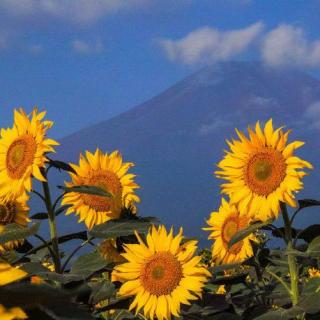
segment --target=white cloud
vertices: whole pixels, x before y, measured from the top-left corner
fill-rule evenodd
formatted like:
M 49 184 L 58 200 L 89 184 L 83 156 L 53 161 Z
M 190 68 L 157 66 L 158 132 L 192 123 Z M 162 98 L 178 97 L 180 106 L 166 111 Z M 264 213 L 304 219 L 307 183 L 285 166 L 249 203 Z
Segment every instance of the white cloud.
M 82 54 L 100 53 L 103 51 L 104 47 L 101 41 L 99 40 L 93 43 L 90 43 L 82 40 L 76 39 L 71 42 L 71 46 L 73 49 L 75 51 Z
M 269 109 L 273 107 L 277 107 L 278 105 L 278 101 L 277 103 L 276 99 L 268 97 L 258 96 L 253 95 L 248 99 L 248 103 L 247 103 L 249 108 L 261 109 L 261 110 L 265 109 Z
M 5 13 L 12 17 L 30 17 L 34 16 L 41 17 L 46 17 L 61 18 L 67 21 L 83 24 L 86 24 L 94 22 L 106 15 L 122 10 L 129 9 L 136 6 L 140 6 L 146 4 L 152 0 L 72 0 L 0 0 L 0 12 Z
M 200 136 L 204 136 L 213 133 L 211 132 L 216 132 L 216 131 L 229 126 L 233 124 L 232 123 L 230 120 L 226 120 L 222 118 L 217 117 L 210 123 L 205 124 L 201 125 L 198 131 L 198 133 Z
M 282 24 L 270 31 L 266 36 L 263 42 L 262 49 L 262 57 L 265 63 L 274 66 L 285 66 L 308 67 L 315 67 L 320 66 L 320 40 L 310 41 L 307 40 L 303 29 L 286 24 Z
M 319 129 L 320 129 L 320 101 L 314 101 L 306 110 L 304 116 L 304 118 L 310 128 Z
M 209 27 L 205 27 L 192 31 L 184 37 L 178 40 L 164 39 L 160 39 L 159 42 L 168 57 L 171 61 L 175 61 L 189 65 L 203 63 L 207 64 L 214 62 L 228 59 L 243 52 L 256 38 L 261 32 L 263 28 L 263 24 L 259 22 L 245 28 L 228 31 L 221 31 Z

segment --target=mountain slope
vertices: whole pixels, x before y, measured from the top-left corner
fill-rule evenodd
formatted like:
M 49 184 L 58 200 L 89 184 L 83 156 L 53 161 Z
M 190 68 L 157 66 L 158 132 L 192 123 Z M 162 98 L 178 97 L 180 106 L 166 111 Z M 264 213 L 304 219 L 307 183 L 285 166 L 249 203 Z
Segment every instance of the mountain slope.
M 93 150 L 97 147 L 109 151 L 119 149 L 124 155 L 125 160 L 135 162 L 136 166 L 133 171 L 139 175 L 138 180 L 142 187 L 139 193 L 143 199 L 139 208 L 142 215 L 157 215 L 165 224 L 182 225 L 190 235 L 204 235 L 201 229 L 210 212 L 219 207 L 219 181 L 212 176 L 216 164 L 223 155 L 223 150 L 226 146 L 225 139 L 234 135 L 234 128 L 244 129 L 248 124 L 252 124 L 259 120 L 264 121 L 271 117 L 275 120 L 276 125 L 286 125 L 294 130 L 294 137 L 308 142 L 301 155 L 314 163 L 317 169 L 319 163 L 317 151 L 319 146 L 317 114 L 320 122 L 320 86 L 319 81 L 302 72 L 268 68 L 258 63 L 234 62 L 227 62 L 203 69 L 176 84 L 161 94 L 121 115 L 75 133 L 62 140 L 58 156 L 64 160 L 76 162 L 80 151 Z M 320 197 L 320 192 L 311 186 L 319 186 L 320 176 L 317 172 L 306 179 L 308 196 Z

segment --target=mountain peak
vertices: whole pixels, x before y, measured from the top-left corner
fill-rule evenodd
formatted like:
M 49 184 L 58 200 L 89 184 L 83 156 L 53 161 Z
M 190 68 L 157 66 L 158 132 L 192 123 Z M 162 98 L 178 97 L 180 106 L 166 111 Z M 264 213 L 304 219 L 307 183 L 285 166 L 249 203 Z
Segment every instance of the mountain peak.
M 259 120 L 264 121 L 272 117 L 276 125 L 286 125 L 293 129 L 299 140 L 308 141 L 305 151 L 308 159 L 316 166 L 320 159 L 312 152 L 319 146 L 316 131 L 320 121 L 319 112 L 314 116 L 307 113 L 311 106 L 320 101 L 320 85 L 319 81 L 299 71 L 270 68 L 258 62 L 225 62 L 207 67 L 179 82 L 164 92 L 127 112 L 116 117 L 80 131 L 62 140 L 62 154 L 67 161 L 77 161 L 80 152 L 87 150 L 94 151 L 97 147 L 109 152 L 118 148 L 124 155 L 125 161 L 132 161 L 136 163 L 135 173 L 139 175 L 142 203 L 139 211 L 144 215 L 155 215 L 169 225 L 181 224 L 181 220 L 188 233 L 195 234 L 194 228 L 200 233 L 204 218 L 219 205 L 219 182 L 211 176 L 215 165 L 222 156 L 225 145 L 225 139 L 233 136 L 235 127 L 241 129 Z M 314 174 L 310 179 L 319 180 L 319 174 Z M 312 189 L 308 188 L 308 193 L 313 194 Z
M 210 86 L 218 84 L 222 81 L 235 80 L 237 81 L 242 80 L 252 80 L 256 81 L 262 78 L 277 78 L 281 77 L 287 78 L 291 77 L 296 78 L 302 78 L 310 80 L 312 79 L 309 75 L 297 69 L 279 68 L 266 65 L 259 61 L 228 61 L 226 62 L 222 62 L 209 66 L 204 67 L 199 71 L 186 78 L 184 82 L 190 82 L 191 85 Z

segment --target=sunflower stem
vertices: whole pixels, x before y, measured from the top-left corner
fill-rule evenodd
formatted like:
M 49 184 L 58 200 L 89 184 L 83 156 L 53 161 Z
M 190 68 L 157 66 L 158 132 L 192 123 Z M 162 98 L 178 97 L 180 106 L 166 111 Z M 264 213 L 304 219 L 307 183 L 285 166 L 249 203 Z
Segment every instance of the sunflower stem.
M 51 197 L 50 190 L 48 182 L 46 170 L 42 168 L 41 172 L 44 177 L 47 180 L 42 182 L 43 189 L 44 193 L 45 203 L 49 219 L 50 234 L 52 246 L 52 250 L 54 254 L 52 256 L 53 261 L 55 268 L 55 272 L 60 273 L 61 271 L 61 265 L 59 249 L 57 231 L 55 216 L 55 211 L 54 213 Z
M 293 305 L 297 304 L 299 300 L 298 277 L 298 270 L 295 256 L 291 253 L 293 250 L 292 234 L 291 221 L 290 221 L 286 205 L 282 202 L 280 202 L 280 206 L 281 208 L 285 231 L 285 240 L 287 245 L 288 257 L 288 262 L 290 278 L 291 286 L 291 300 Z
M 282 284 L 285 289 L 286 289 L 290 296 L 291 296 L 291 291 L 289 287 L 283 279 L 276 274 L 270 270 L 269 269 L 265 269 L 265 271 L 269 274 L 275 279 Z

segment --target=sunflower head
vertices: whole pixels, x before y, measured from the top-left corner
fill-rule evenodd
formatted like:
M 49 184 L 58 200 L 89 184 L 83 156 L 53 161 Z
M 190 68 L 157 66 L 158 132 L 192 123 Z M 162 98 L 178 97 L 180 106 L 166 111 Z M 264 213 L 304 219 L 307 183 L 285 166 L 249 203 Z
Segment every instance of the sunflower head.
M 105 190 L 111 193 L 112 197 L 108 197 L 70 192 L 64 196 L 62 203 L 70 206 L 66 213 L 67 214 L 74 212 L 80 216 L 79 222 L 83 221 L 90 230 L 94 225 L 103 223 L 111 219 L 119 218 L 123 207 L 129 208 L 134 208 L 132 211 L 135 212 L 135 204 L 140 201 L 139 197 L 135 194 L 135 189 L 140 188 L 134 181 L 135 175 L 127 173 L 129 169 L 133 166 L 133 163 L 123 162 L 121 154 L 116 150 L 110 154 L 102 153 L 98 148 L 95 153 L 86 152 L 86 156 L 80 155 L 79 165 L 71 164 L 76 173 L 70 173 L 72 181 L 65 183 L 67 187 L 82 185 L 96 186 Z
M 99 251 L 102 257 L 108 261 L 111 262 L 116 263 L 120 263 L 125 261 L 125 260 L 121 255 L 121 254 L 118 250 L 116 245 L 116 241 L 113 239 L 107 239 L 100 243 L 99 247 Z
M 219 295 L 225 295 L 227 291 L 226 290 L 226 286 L 224 285 L 220 285 L 216 291 L 215 293 Z
M 133 296 L 134 300 L 130 306 L 130 310 L 135 309 L 137 314 L 142 308 L 145 316 L 152 319 L 156 316 L 158 320 L 166 319 L 170 319 L 172 315 L 179 317 L 181 304 L 190 304 L 189 300 L 195 300 L 201 297 L 201 292 L 210 274 L 206 268 L 201 265 L 201 257 L 194 255 L 197 248 L 197 241 L 191 241 L 181 244 L 183 237 L 181 228 L 178 235 L 173 236 L 173 229 L 168 233 L 163 225 L 157 228 L 153 227 L 146 237 L 146 241 L 143 241 L 137 233 L 136 236 L 139 242 L 138 244 L 126 244 L 124 247 L 125 252 L 121 255 L 128 261 L 115 267 L 112 276 L 112 281 L 119 281 L 124 282 L 119 290 L 119 295 L 126 297 Z
M 24 194 L 18 198 L 9 200 L 5 200 L 4 198 L 0 198 L 0 228 L 4 228 L 7 225 L 13 223 L 17 224 L 25 228 L 30 220 L 28 216 L 29 212 L 29 208 L 27 204 L 28 198 L 27 194 Z M 16 240 L 14 241 L 10 241 L 0 246 L 0 253 L 6 250 L 10 250 L 15 248 L 22 244 L 24 240 Z
M 313 278 L 318 277 L 316 278 L 320 277 L 320 270 L 315 268 L 309 268 L 308 270 L 309 278 Z
M 53 146 L 58 145 L 56 141 L 46 138 L 47 131 L 52 126 L 52 122 L 43 120 L 46 113 L 42 112 L 38 113 L 37 107 L 28 116 L 23 109 L 14 110 L 14 123 L 12 128 L 2 129 L 0 133 L 0 196 L 7 198 L 14 198 L 31 189 L 32 185 L 32 176 L 44 182 L 44 178 L 40 171 L 47 161 L 45 154 L 49 152 L 54 152 Z
M 295 193 L 303 188 L 302 178 L 307 174 L 302 169 L 307 168 L 311 169 L 312 165 L 308 162 L 294 155 L 295 150 L 301 147 L 304 143 L 300 141 L 295 141 L 291 143 L 287 144 L 288 136 L 290 131 L 284 132 L 281 128 L 273 129 L 272 119 L 270 119 L 262 130 L 258 121 L 256 124 L 255 131 L 248 127 L 248 137 L 240 131 L 236 130 L 238 135 L 239 140 L 226 141 L 231 149 L 226 154 L 223 160 L 219 162 L 218 166 L 220 170 L 216 171 L 218 177 L 228 181 L 222 185 L 222 192 L 230 196 L 232 202 L 237 203 L 241 214 L 248 214 L 258 220 L 265 221 L 271 218 L 276 218 L 280 210 L 280 201 L 296 207 L 295 197 Z
M 23 319 L 27 319 L 28 317 L 23 310 L 19 307 L 7 308 L 0 304 L 0 318 L 3 319 L 11 320 L 15 319 L 18 320 Z
M 27 276 L 27 273 L 24 271 L 18 268 L 12 267 L 10 264 L 6 263 L 0 263 L 0 286 L 2 286 L 18 281 Z
M 239 263 L 243 261 L 254 254 L 252 248 L 250 241 L 257 241 L 254 235 L 251 235 L 229 247 L 229 243 L 235 234 L 249 226 L 250 222 L 250 218 L 244 215 L 240 215 L 236 206 L 227 202 L 226 200 L 222 199 L 222 203 L 218 212 L 212 212 L 207 224 L 210 226 L 203 229 L 211 232 L 207 239 L 214 240 L 212 247 L 212 258 L 214 262 L 218 264 L 227 263 Z

